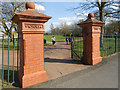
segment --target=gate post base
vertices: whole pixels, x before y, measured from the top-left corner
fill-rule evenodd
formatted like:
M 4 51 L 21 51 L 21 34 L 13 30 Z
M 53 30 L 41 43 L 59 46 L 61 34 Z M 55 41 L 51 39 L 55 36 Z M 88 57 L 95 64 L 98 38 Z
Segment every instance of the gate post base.
M 96 57 L 98 58 L 93 58 L 92 61 L 92 65 L 94 65 L 98 63 L 102 62 L 102 57 Z
M 39 71 L 41 72 L 31 73 L 33 74 L 24 75 L 22 78 L 22 88 L 23 88 L 36 84 L 46 81 L 47 80 L 46 76 L 47 78 L 46 71 Z
M 98 63 L 102 62 L 102 57 L 92 58 L 92 61 L 91 59 L 87 59 L 87 61 L 84 60 L 84 56 L 82 59 L 82 63 L 85 64 L 90 65 L 94 65 Z

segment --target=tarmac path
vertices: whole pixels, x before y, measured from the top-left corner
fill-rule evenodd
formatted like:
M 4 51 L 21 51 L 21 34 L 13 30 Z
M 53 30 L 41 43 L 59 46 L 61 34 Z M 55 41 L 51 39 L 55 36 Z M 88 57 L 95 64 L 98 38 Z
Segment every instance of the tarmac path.
M 29 88 L 118 88 L 118 54 L 114 55 L 113 55 L 106 58 L 103 58 L 103 62 L 100 63 L 94 66 L 82 71 L 81 70 L 76 72 L 74 72 L 70 74 L 59 78 L 54 80 L 50 81 L 35 85 L 28 87 Z
M 55 86 L 55 87 L 60 88 L 64 87 L 75 88 L 118 88 L 118 56 L 116 56 L 118 55 L 114 56 L 108 59 L 112 59 L 111 60 L 107 62 L 107 64 L 93 71 L 88 73 L 89 74 L 84 74 L 84 76 L 80 76 L 73 79 L 71 79 L 65 82 Z M 73 77 L 75 77 L 74 75 Z

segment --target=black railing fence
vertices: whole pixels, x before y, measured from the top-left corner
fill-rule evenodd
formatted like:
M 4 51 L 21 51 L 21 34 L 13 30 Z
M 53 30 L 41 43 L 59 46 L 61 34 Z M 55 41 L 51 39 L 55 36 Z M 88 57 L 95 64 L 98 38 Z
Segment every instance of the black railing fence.
M 120 44 L 119 46 L 120 39 L 120 35 L 118 34 L 103 34 L 103 43 L 101 43 L 100 48 L 101 55 L 102 57 L 107 56 L 120 51 Z

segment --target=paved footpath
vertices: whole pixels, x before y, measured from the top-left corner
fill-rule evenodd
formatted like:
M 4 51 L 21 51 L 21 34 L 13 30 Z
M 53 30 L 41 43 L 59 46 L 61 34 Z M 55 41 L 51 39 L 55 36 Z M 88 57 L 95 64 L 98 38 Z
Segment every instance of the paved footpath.
M 118 88 L 118 54 L 115 55 L 113 55 L 103 59 L 103 63 L 102 61 L 101 63 L 89 68 L 89 69 L 77 71 L 68 75 L 58 78 L 54 80 L 52 80 L 39 84 L 34 85 L 27 88 Z

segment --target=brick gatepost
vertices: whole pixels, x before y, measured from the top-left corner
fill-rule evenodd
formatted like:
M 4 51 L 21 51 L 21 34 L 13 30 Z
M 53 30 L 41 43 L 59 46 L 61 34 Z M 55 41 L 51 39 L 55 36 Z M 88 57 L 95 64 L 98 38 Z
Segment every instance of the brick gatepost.
M 82 26 L 83 40 L 83 62 L 86 64 L 94 65 L 102 61 L 102 57 L 100 55 L 100 40 L 101 26 L 103 26 L 105 23 L 98 20 L 94 19 L 94 14 L 90 13 L 88 16 L 88 19 L 85 21 L 78 24 L 81 28 Z
M 44 23 L 48 21 L 51 17 L 43 14 L 42 13 L 38 13 L 35 9 L 35 4 L 32 2 L 27 2 L 26 5 L 26 9 L 28 10 L 18 13 L 16 13 L 12 20 L 16 23 L 17 23 L 18 27 L 18 31 L 20 40 L 20 61 L 19 78 L 20 83 L 22 86 L 22 88 L 42 82 L 46 81 L 46 71 L 44 69 L 43 52 L 43 35 L 45 32 Z

